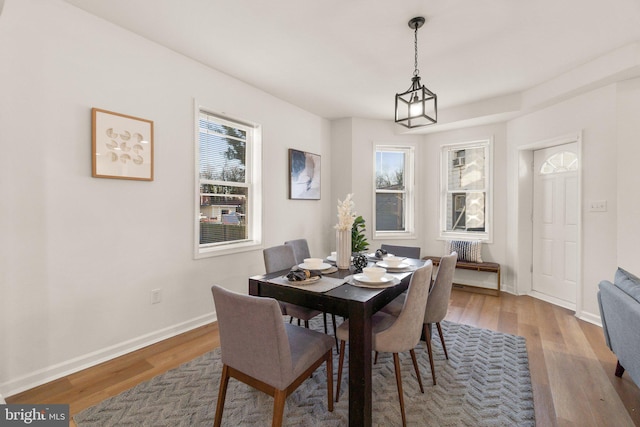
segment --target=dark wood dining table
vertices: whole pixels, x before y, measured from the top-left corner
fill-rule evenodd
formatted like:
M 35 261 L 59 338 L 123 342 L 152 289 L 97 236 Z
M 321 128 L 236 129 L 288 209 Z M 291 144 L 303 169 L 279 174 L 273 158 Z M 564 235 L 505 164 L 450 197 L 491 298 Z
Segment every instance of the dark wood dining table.
M 407 274 L 396 286 L 380 289 L 358 287 L 345 283 L 329 291 L 320 293 L 307 290 L 302 287 L 293 287 L 271 282 L 270 280 L 286 274 L 289 270 L 249 277 L 249 295 L 272 297 L 279 300 L 342 316 L 349 319 L 349 426 L 372 426 L 372 315 L 390 302 L 408 288 L 411 274 Z M 326 277 L 343 278 L 354 273 L 350 270 L 339 270 Z M 422 266 L 424 262 L 416 259 L 405 260 L 413 266 Z

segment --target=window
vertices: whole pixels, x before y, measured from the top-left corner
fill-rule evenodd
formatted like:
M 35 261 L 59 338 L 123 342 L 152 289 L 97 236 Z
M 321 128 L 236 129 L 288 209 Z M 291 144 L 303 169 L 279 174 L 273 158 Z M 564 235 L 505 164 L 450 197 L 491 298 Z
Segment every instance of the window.
M 441 238 L 491 240 L 491 144 L 489 140 L 468 143 L 443 146 L 441 153 L 441 184 Z
M 375 237 L 413 237 L 414 232 L 413 225 L 413 167 L 414 149 L 410 147 L 376 146 L 375 155 L 375 207 L 374 211 L 375 219 Z
M 199 213 L 196 223 L 196 257 L 208 256 L 245 250 L 260 244 L 261 222 L 261 195 L 259 190 L 260 174 L 260 128 L 224 119 L 198 108 L 197 126 L 196 169 L 198 188 L 196 202 Z
M 562 151 L 564 152 L 555 153 L 546 160 L 541 167 L 540 174 L 549 174 L 576 171 L 578 167 L 578 161 L 577 154 L 569 151 Z

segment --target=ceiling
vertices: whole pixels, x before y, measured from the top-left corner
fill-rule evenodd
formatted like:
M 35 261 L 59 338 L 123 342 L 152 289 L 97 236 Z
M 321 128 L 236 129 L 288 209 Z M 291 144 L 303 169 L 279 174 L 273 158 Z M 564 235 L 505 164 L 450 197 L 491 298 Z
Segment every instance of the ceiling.
M 424 16 L 428 22 L 418 31 L 419 69 L 423 84 L 436 93 L 440 110 L 519 93 L 584 64 L 615 49 L 640 40 L 640 0 L 482 0 L 270 0 L 65 0 L 69 3 L 320 116 L 330 119 L 349 117 L 393 120 L 394 95 L 409 89 L 414 65 L 414 35 L 407 23 L 414 16 Z

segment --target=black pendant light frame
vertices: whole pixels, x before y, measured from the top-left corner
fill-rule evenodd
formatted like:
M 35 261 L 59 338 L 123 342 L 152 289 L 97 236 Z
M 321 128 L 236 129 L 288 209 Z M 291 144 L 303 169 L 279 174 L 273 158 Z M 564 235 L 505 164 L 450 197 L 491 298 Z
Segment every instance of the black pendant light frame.
M 430 125 L 437 123 L 437 95 L 421 84 L 419 75 L 418 62 L 417 31 L 425 22 L 425 18 L 421 17 L 414 17 L 408 23 L 409 27 L 414 30 L 414 40 L 415 54 L 414 73 L 412 79 L 412 83 L 409 89 L 402 93 L 396 94 L 395 101 L 395 122 L 408 128 L 412 128 Z

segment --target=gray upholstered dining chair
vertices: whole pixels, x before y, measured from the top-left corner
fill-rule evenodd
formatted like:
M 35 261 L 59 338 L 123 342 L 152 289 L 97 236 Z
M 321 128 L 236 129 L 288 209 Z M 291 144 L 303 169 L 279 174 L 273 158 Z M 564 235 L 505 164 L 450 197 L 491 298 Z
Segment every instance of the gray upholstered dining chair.
M 424 334 L 428 352 L 432 373 L 433 384 L 436 385 L 436 378 L 432 353 L 431 339 L 432 335 L 432 324 L 436 325 L 445 355 L 448 360 L 448 355 L 444 338 L 440 322 L 445 318 L 448 310 L 457 258 L 457 253 L 453 251 L 450 255 L 444 256 L 441 259 L 433 286 L 430 293 L 429 301 L 425 310 L 424 323 Z
M 294 250 L 292 245 L 285 244 L 264 249 L 263 254 L 266 273 L 269 273 L 287 269 L 299 264 L 296 259 Z M 286 302 L 279 301 L 282 314 L 290 316 L 290 323 L 294 317 L 298 320 L 299 325 L 301 319 L 304 323 L 305 327 L 309 328 L 309 321 L 313 318 L 321 314 L 323 315 L 324 331 L 328 333 L 326 313 L 316 310 Z M 332 318 L 334 331 L 336 330 L 336 324 L 335 317 L 333 314 Z M 337 338 L 335 338 L 337 347 Z
M 310 258 L 310 252 L 307 240 L 305 239 L 294 239 L 296 240 L 285 241 L 284 245 L 288 245 L 293 248 L 296 265 L 303 263 L 305 258 Z M 334 331 L 334 335 L 335 337 L 336 325 L 336 321 L 335 314 L 331 314 Z M 327 323 L 326 314 L 327 313 L 323 312 L 323 319 L 324 323 L 325 333 L 327 332 Z M 338 342 L 336 337 L 336 349 L 338 346 Z M 294 307 L 291 312 L 296 312 Z
M 297 264 L 294 253 L 293 247 L 289 245 L 280 245 L 263 249 L 263 255 L 266 273 L 270 273 L 282 270 L 289 269 Z M 282 313 L 298 319 L 304 321 L 305 327 L 309 328 L 309 320 L 321 314 L 321 311 L 285 302 L 279 301 Z M 324 324 L 325 332 L 327 332 L 326 318 Z
M 420 255 L 421 249 L 420 247 L 404 246 L 390 245 L 386 244 L 382 244 L 380 248 L 387 251 L 387 252 L 396 256 L 416 259 L 420 259 Z
M 424 314 L 424 331 L 423 335 L 427 346 L 428 353 L 432 375 L 433 384 L 436 385 L 436 379 L 431 342 L 432 332 L 432 324 L 436 325 L 445 355 L 448 360 L 448 354 L 440 322 L 446 317 L 453 283 L 453 277 L 457 260 L 457 253 L 453 252 L 450 254 L 441 258 L 435 280 L 431 289 L 429 297 Z M 400 313 L 402 308 L 402 302 L 397 299 L 380 310 L 397 317 Z
M 332 355 L 333 339 L 325 334 L 282 322 L 279 308 L 276 299 L 239 294 L 214 285 L 211 289 L 217 314 L 221 348 L 221 358 L 223 365 L 214 423 L 216 427 L 221 425 L 228 381 L 232 377 L 273 397 L 274 403 L 272 426 L 282 426 L 286 398 L 322 364 L 326 362 L 328 410 L 333 412 L 333 372 Z
M 428 298 L 432 271 L 432 261 L 427 261 L 424 266 L 417 269 L 413 274 L 410 281 L 405 302 L 398 317 L 393 316 L 386 313 L 376 312 L 372 318 L 372 349 L 377 352 L 388 352 L 393 353 L 393 357 L 403 425 L 406 425 L 406 420 L 399 359 L 398 352 L 410 351 L 420 390 L 424 394 L 422 382 L 414 350 L 420 339 L 424 313 Z M 338 327 L 337 335 L 340 342 L 340 353 L 337 380 L 336 403 L 339 399 L 340 389 L 346 341 L 349 341 L 349 321 L 347 320 Z
M 264 267 L 267 273 L 272 273 L 275 271 L 285 270 L 292 267 L 297 264 L 296 259 L 291 246 L 287 245 L 278 245 L 263 249 L 262 254 L 264 258 Z M 297 319 L 300 325 L 300 320 L 304 321 L 304 326 L 308 328 L 310 320 L 323 313 L 321 311 L 282 301 L 278 301 L 282 313 Z M 327 333 L 327 320 L 325 316 L 324 323 L 324 332 Z
M 305 258 L 310 258 L 310 252 L 307 240 L 305 239 L 296 239 L 294 240 L 285 241 L 284 244 L 292 247 L 294 251 L 294 256 L 297 264 L 303 263 Z

